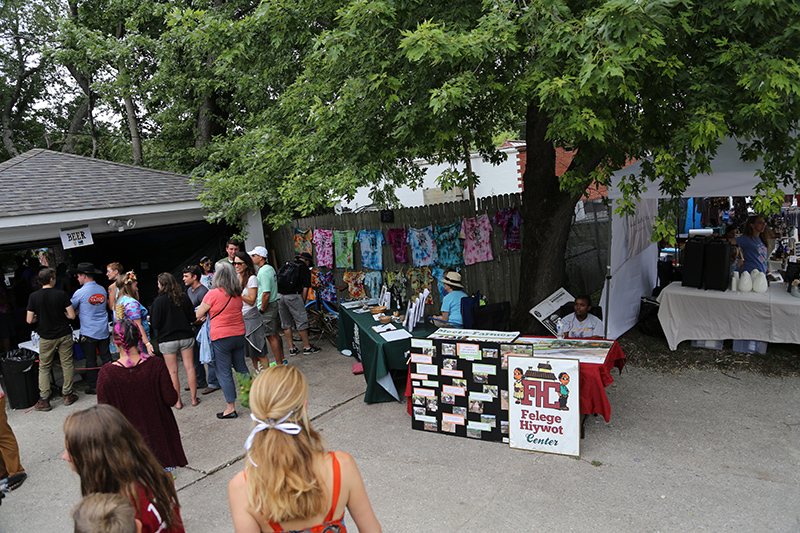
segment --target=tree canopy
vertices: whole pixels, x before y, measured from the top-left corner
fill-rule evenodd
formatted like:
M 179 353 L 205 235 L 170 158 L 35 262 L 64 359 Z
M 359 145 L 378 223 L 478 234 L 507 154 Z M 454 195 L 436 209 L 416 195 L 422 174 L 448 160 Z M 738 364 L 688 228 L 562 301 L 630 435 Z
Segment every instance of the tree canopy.
M 768 213 L 798 181 L 800 4 L 787 0 L 469 0 L 430 3 L 413 0 L 234 0 L 93 0 L 89 3 L 70 2 L 61 19 L 54 61 L 67 65 L 87 99 L 95 97 L 124 118 L 130 141 L 141 135 L 144 164 L 195 174 L 204 188 L 203 200 L 213 219 L 239 224 L 244 214 L 260 208 L 274 227 L 352 196 L 358 186 L 370 185 L 375 203 L 391 206 L 397 184 L 419 185 L 423 176 L 413 159 L 456 163 L 473 147 L 494 162 L 503 157 L 493 144 L 494 133 L 524 123 L 528 163 L 524 178 L 523 211 L 526 227 L 523 255 L 525 279 L 516 318 L 522 322 L 526 309 L 563 283 L 565 241 L 574 206 L 591 181 L 603 182 L 630 159 L 643 159 L 642 173 L 622 180 L 626 197 L 617 208 L 628 213 L 642 188 L 657 186 L 677 199 L 695 175 L 706 171 L 725 137 L 736 137 L 744 159 L 762 158 L 765 163 L 755 207 Z M 573 147 L 576 155 L 564 176 L 555 177 L 555 147 Z M 665 202 L 655 238 L 669 237 L 675 202 Z M 474 177 L 465 172 L 449 175 L 448 185 L 462 185 Z

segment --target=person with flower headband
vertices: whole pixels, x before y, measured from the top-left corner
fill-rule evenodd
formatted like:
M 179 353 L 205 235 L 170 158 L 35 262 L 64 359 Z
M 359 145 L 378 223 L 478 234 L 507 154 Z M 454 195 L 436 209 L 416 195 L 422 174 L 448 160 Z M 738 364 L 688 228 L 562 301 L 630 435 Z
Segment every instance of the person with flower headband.
M 120 356 L 119 360 L 103 366 L 98 373 L 97 394 L 98 403 L 112 405 L 120 411 L 142 435 L 146 444 L 164 468 L 169 471 L 188 464 L 182 445 L 178 426 L 171 408 L 178 400 L 178 394 L 173 385 L 167 366 L 161 358 L 149 356 L 139 350 L 139 329 L 133 321 L 124 318 L 114 325 L 114 341 L 119 350 Z
M 116 285 L 119 291 L 114 310 L 115 321 L 119 321 L 123 318 L 127 318 L 135 323 L 140 332 L 140 336 L 139 351 L 143 353 L 152 353 L 153 347 L 149 339 L 149 333 L 148 310 L 137 300 L 138 290 L 138 281 L 134 271 L 130 271 L 117 277 Z
M 269 368 L 257 376 L 251 387 L 249 399 L 254 426 L 245 443 L 246 457 L 245 469 L 234 477 L 229 484 L 229 501 L 235 532 L 240 533 L 271 531 L 319 532 L 340 533 L 346 531 L 343 520 L 346 507 L 361 533 L 380 532 L 381 528 L 372 508 L 361 476 L 353 458 L 343 451 L 326 452 L 321 436 L 311 426 L 307 413 L 308 383 L 297 367 L 281 365 Z

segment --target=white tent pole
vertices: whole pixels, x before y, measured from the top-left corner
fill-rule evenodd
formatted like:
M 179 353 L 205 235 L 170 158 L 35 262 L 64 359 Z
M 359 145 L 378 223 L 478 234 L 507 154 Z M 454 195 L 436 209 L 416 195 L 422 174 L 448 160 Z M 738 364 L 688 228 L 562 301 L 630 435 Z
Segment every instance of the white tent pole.
M 611 252 L 613 216 L 612 208 L 613 200 L 609 200 L 607 209 L 608 213 L 608 220 L 607 271 L 605 281 L 605 300 L 604 304 L 605 308 L 605 318 L 603 322 L 604 326 L 604 333 L 603 338 L 608 338 L 608 326 L 610 318 L 609 299 L 610 301 L 610 284 L 612 276 L 611 273 L 611 264 L 612 254 Z

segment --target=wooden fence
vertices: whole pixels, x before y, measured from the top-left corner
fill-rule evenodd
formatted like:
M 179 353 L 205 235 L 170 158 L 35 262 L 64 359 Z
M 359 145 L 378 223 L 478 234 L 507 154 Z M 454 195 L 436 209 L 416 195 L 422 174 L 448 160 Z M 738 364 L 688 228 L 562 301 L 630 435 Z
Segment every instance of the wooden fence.
M 278 265 L 292 259 L 295 253 L 293 237 L 296 229 L 306 230 L 311 229 L 352 230 L 357 232 L 363 229 L 381 230 L 385 235 L 387 230 L 393 228 L 421 228 L 431 225 L 448 225 L 466 218 L 487 214 L 491 218 L 501 209 L 520 206 L 521 198 L 519 194 L 512 194 L 479 199 L 477 208 L 473 208 L 469 201 L 452 202 L 411 208 L 393 209 L 394 223 L 381 223 L 381 213 L 377 211 L 325 215 L 294 220 L 291 224 L 271 232 L 269 237 Z M 460 267 L 466 293 L 471 294 L 478 290 L 488 297 L 490 303 L 508 301 L 515 306 L 519 290 L 520 264 L 520 252 L 507 252 L 503 250 L 503 233 L 500 227 L 494 225 L 490 237 L 494 260 Z M 413 263 L 396 263 L 390 245 L 383 246 L 383 259 L 384 271 L 408 270 Z M 438 312 L 440 304 L 436 283 L 432 283 L 434 302 L 425 313 Z M 354 270 L 362 270 L 360 246 L 356 241 L 354 248 Z M 347 268 L 333 268 L 337 285 L 344 285 L 343 275 Z M 521 233 L 526 228 L 523 223 Z

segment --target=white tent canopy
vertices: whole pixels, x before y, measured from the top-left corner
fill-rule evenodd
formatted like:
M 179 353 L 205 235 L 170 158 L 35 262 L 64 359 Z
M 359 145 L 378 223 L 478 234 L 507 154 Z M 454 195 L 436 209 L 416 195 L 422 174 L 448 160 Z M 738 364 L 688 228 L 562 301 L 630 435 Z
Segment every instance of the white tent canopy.
M 603 290 L 602 300 L 607 326 L 607 338 L 616 339 L 637 323 L 641 296 L 650 295 L 657 282 L 658 246 L 654 243 L 646 244 L 652 235 L 654 220 L 657 210 L 657 199 L 666 196 L 659 189 L 659 181 L 648 183 L 648 189 L 641 194 L 642 199 L 637 205 L 637 214 L 631 217 L 612 214 L 611 235 L 611 250 L 609 256 L 609 272 L 612 277 Z M 724 141 L 711 164 L 711 173 L 697 175 L 693 180 L 683 196 L 693 197 L 750 196 L 759 182 L 756 172 L 764 166 L 762 160 L 747 162 L 741 160 L 735 138 Z M 641 163 L 637 162 L 613 174 L 608 189 L 608 197 L 613 200 L 621 198 L 622 194 L 617 186 L 622 176 L 641 173 Z

